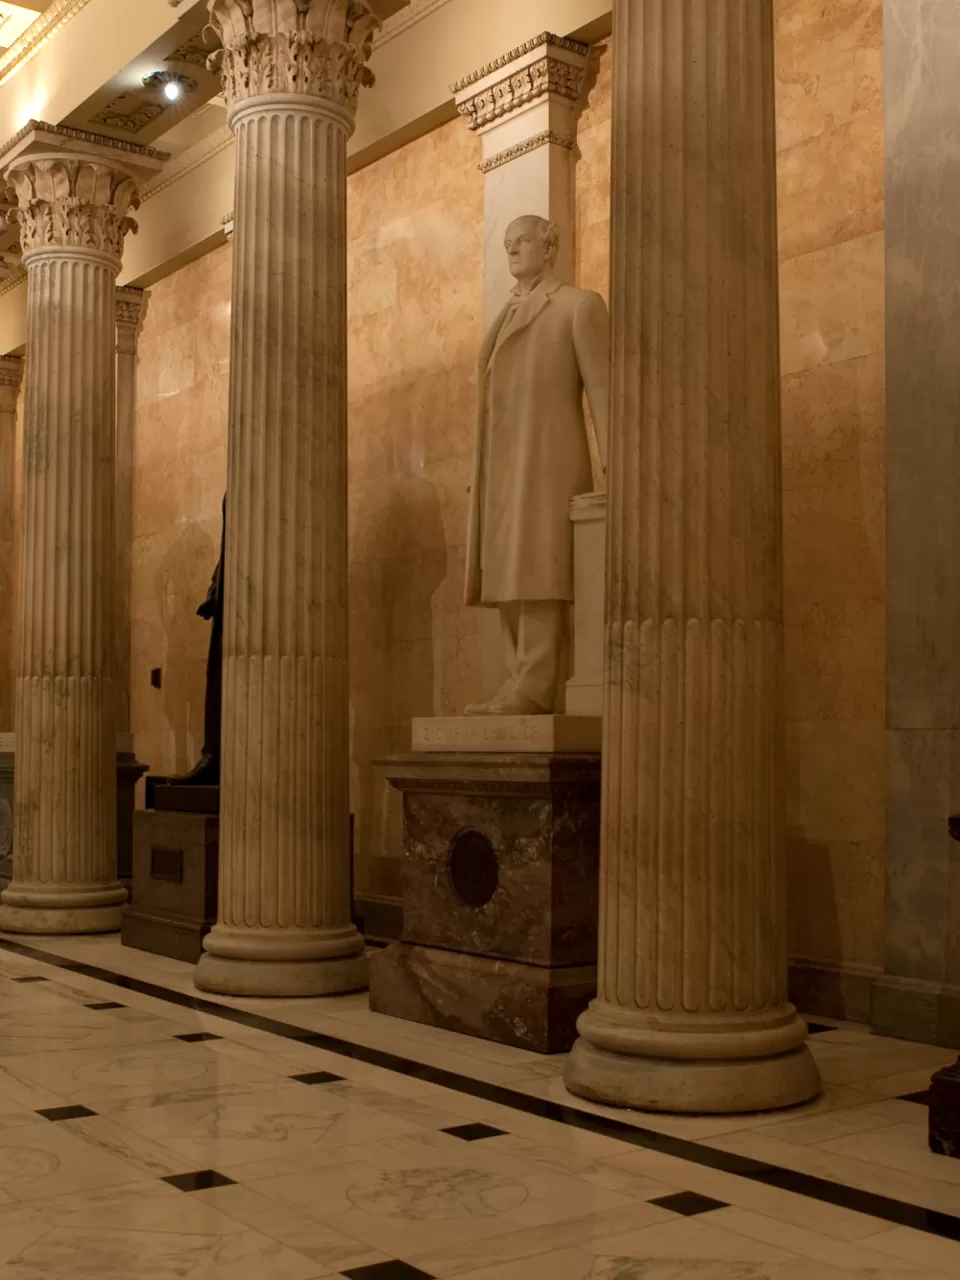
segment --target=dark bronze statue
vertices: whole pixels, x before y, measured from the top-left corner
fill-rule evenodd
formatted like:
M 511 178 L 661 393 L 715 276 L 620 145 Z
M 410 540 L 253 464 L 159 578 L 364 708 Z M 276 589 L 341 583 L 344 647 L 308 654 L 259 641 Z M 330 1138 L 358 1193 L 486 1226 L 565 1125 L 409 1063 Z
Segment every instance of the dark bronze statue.
M 198 616 L 212 621 L 207 663 L 204 721 L 204 742 L 199 763 L 184 777 L 169 779 L 169 783 L 179 785 L 218 786 L 220 779 L 221 743 L 223 614 L 223 573 L 225 542 L 226 498 L 224 498 L 220 556 L 214 571 L 206 599 L 197 609 Z

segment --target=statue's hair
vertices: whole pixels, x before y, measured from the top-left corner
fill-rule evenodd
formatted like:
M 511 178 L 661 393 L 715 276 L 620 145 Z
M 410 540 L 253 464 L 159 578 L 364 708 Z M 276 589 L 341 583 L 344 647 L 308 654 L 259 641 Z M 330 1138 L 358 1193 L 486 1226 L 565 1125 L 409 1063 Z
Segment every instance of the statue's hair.
M 554 265 L 558 256 L 560 236 L 560 229 L 558 225 L 538 215 L 522 215 L 512 221 L 516 222 L 529 220 L 536 224 L 536 229 L 550 266 Z

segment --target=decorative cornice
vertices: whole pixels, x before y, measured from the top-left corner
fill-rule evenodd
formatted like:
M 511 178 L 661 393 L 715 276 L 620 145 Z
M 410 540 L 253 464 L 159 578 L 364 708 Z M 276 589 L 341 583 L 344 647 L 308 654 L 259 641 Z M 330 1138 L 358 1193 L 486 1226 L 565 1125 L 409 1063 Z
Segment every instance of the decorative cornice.
M 410 0 L 409 4 L 404 8 L 385 20 L 373 43 L 374 50 L 378 49 L 404 33 L 448 4 L 451 0 Z
M 552 130 L 539 133 L 496 154 L 481 162 L 478 167 L 482 173 L 487 174 L 520 157 L 548 145 L 556 145 L 572 151 L 576 142 Z
M 154 148 L 63 125 L 53 125 L 42 121 L 31 119 L 22 129 L 0 148 L 0 160 L 12 150 L 32 132 L 37 131 L 71 140 L 84 142 L 112 149 L 133 156 L 138 156 L 161 161 L 169 160 L 171 154 Z
M 25 254 L 51 248 L 96 250 L 120 261 L 126 232 L 136 229 L 136 223 L 129 215 L 139 204 L 135 181 L 125 172 L 106 163 L 85 157 L 74 159 L 23 156 L 13 162 L 6 174 L 7 181 L 17 198 L 17 205 L 9 215 L 21 227 L 21 244 Z
M 0 279 L 0 297 L 2 297 L 27 280 L 27 273 L 26 268 L 22 266 L 10 272 L 10 274 Z
M 143 184 L 141 190 L 141 202 L 145 202 L 184 177 L 195 169 L 234 144 L 234 136 L 229 126 L 225 124 L 210 133 L 169 161 L 160 172 Z
M 20 66 L 34 56 L 43 44 L 88 4 L 90 0 L 52 0 L 52 2 L 5 52 L 0 57 L 0 84 L 10 77 Z
M 20 357 L 8 355 L 0 358 L 0 387 L 18 389 L 22 380 L 23 366 L 23 361 Z
M 475 131 L 495 122 L 514 111 L 552 95 L 576 102 L 581 94 L 585 77 L 585 66 L 546 56 L 513 72 L 503 79 L 461 102 L 458 106 L 459 113 L 466 119 L 469 128 Z
M 360 87 L 372 85 L 374 78 L 366 63 L 371 54 L 373 34 L 381 25 L 365 0 L 347 0 L 345 15 L 340 0 L 294 0 L 280 8 L 274 0 L 208 0 L 210 27 L 220 36 L 223 47 L 210 55 L 208 69 L 221 73 L 228 109 L 261 96 L 273 94 L 299 94 L 325 98 L 352 113 L 356 110 Z M 341 38 L 332 38 L 331 26 Z
M 512 50 L 458 81 L 452 87 L 451 92 L 457 94 L 520 58 L 529 54 L 544 46 L 554 47 L 587 58 L 590 50 L 589 46 L 581 42 L 547 32 L 543 33 Z
M 144 291 L 130 286 L 116 289 L 116 323 L 118 327 L 123 326 L 135 328 L 139 325 L 144 301 Z
M 123 94 L 102 109 L 92 118 L 92 122 L 110 128 L 132 133 L 138 133 L 161 115 L 168 107 L 164 104 L 144 101 L 136 94 Z M 121 109 L 128 100 L 132 102 L 133 109 L 126 113 Z

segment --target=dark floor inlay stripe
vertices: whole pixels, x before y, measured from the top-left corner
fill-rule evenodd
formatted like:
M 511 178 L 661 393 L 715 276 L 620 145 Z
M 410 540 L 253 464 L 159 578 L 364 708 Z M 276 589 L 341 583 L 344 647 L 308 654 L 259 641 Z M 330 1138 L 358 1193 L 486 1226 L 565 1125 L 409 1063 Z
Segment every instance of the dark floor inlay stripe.
M 898 1100 L 901 1100 L 918 1104 L 925 1106 L 929 1106 L 929 1089 L 898 1096 Z
M 655 1199 L 648 1202 L 678 1214 L 689 1217 L 694 1216 L 717 1209 L 728 1207 L 727 1203 L 690 1191 L 683 1191 Z
M 224 1006 L 214 1001 L 48 953 L 25 944 L 0 937 L 0 949 L 180 1007 L 197 1011 L 289 1040 L 322 1048 L 339 1056 L 392 1071 L 529 1114 L 621 1141 L 625 1144 L 659 1152 L 879 1219 L 960 1242 L 960 1218 L 817 1176 L 796 1171 L 634 1125 L 626 1121 L 581 1111 L 575 1106 L 531 1096 L 502 1085 L 476 1079 L 324 1033 L 319 1033 L 245 1010 Z
M 162 1180 L 174 1187 L 185 1192 L 191 1192 L 227 1186 L 236 1185 L 232 1179 L 214 1170 L 204 1170 L 182 1174 L 165 1176 Z
M 119 1009 L 126 1007 L 122 1003 L 110 1001 L 104 1002 L 89 1003 L 85 1007 L 91 1010 L 98 1011 L 103 1011 Z
M 30 983 L 45 982 L 49 980 L 47 977 L 41 976 L 21 976 L 21 977 L 12 978 L 14 982 L 23 984 Z
M 343 1081 L 345 1077 L 326 1071 L 313 1071 L 294 1075 L 290 1077 L 294 1081 L 308 1085 L 317 1085 L 326 1084 Z
M 349 1280 L 435 1280 L 434 1276 L 419 1269 L 407 1263 L 397 1260 L 383 1262 L 345 1271 L 340 1273 Z
M 174 1038 L 186 1043 L 203 1043 L 222 1039 L 222 1037 L 213 1033 L 203 1032 L 187 1033 L 176 1035 Z
M 98 1113 L 81 1105 L 66 1105 L 68 1106 L 41 1109 L 36 1112 L 39 1116 L 52 1121 L 62 1121 L 96 1116 Z
M 505 1135 L 506 1131 L 478 1122 L 452 1126 L 441 1131 L 445 1133 L 465 1141 L 470 1142 Z
M 813 1022 L 807 1022 L 808 1035 L 817 1035 L 837 1031 L 836 1027 L 824 1024 Z

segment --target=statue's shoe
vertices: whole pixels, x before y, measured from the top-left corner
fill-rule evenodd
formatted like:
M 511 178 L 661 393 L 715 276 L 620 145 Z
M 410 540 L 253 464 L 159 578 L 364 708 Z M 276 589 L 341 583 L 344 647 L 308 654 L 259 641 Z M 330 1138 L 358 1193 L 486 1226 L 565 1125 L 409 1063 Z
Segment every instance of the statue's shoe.
M 465 707 L 464 714 L 468 716 L 522 716 L 547 714 L 544 709 L 530 699 L 526 698 L 521 695 L 515 695 L 508 699 L 495 698 L 487 703 L 470 705 Z

